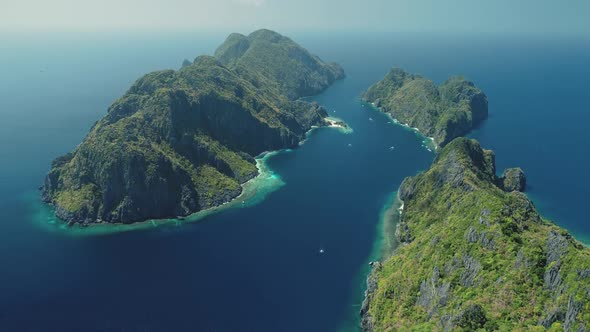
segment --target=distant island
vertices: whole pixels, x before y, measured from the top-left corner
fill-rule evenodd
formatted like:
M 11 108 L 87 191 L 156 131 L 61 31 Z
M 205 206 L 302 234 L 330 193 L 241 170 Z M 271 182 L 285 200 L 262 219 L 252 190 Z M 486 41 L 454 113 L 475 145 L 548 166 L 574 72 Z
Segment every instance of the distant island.
M 424 136 L 431 137 L 437 145 L 444 146 L 455 138 L 465 135 L 486 118 L 488 114 L 488 103 L 487 96 L 471 82 L 461 77 L 453 77 L 438 86 L 431 81 L 419 75 L 410 74 L 398 68 L 393 68 L 383 79 L 372 86 L 363 94 L 362 99 L 390 115 L 397 121 L 410 127 L 418 129 Z
M 512 331 L 516 330 L 539 331 L 585 331 L 590 325 L 590 250 L 578 242 L 566 231 L 541 217 L 533 204 L 523 192 L 526 184 L 524 173 L 518 168 L 506 170 L 500 178 L 496 174 L 495 157 L 492 151 L 482 149 L 477 141 L 464 138 L 456 138 L 439 151 L 430 169 L 416 176 L 406 178 L 398 190 L 398 198 L 401 202 L 401 215 L 394 234 L 385 234 L 397 241 L 397 247 L 390 257 L 381 262 L 372 262 L 373 269 L 368 278 L 366 297 L 361 310 L 363 331 L 419 330 L 424 331 Z
M 344 126 L 329 119 L 326 110 L 317 104 L 301 101 L 300 97 L 319 93 L 345 75 L 343 70 L 338 64 L 326 63 L 288 38 L 269 30 L 258 30 L 249 35 L 231 34 L 215 52 L 215 56 L 199 56 L 192 62 L 185 60 L 180 70 L 166 70 L 149 73 L 135 82 L 127 92 L 110 106 L 105 117 L 96 123 L 82 143 L 72 152 L 58 158 L 54 161 L 41 189 L 43 201 L 53 205 L 57 216 L 70 224 L 90 225 L 96 223 L 130 223 L 152 219 L 181 217 L 225 203 L 241 194 L 242 184 L 259 174 L 254 157 L 264 152 L 297 146 L 311 128 L 319 126 Z

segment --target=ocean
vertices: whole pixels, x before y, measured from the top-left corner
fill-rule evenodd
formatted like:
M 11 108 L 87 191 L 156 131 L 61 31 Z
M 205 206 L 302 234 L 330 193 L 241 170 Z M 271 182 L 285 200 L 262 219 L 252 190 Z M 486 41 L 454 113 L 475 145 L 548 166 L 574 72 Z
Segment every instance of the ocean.
M 266 158 L 266 164 L 281 184 L 257 203 L 228 209 L 192 223 L 175 223 L 133 231 L 89 236 L 51 230 L 47 209 L 39 202 L 38 190 L 53 158 L 74 149 L 95 122 L 105 114 L 107 107 L 143 74 L 158 69 L 179 68 L 183 59 L 212 53 L 225 34 L 182 33 L 60 34 L 0 36 L 4 48 L 0 55 L 0 262 L 0 331 L 355 331 L 369 261 L 378 258 L 381 230 L 379 216 L 404 177 L 426 169 L 435 155 L 424 146 L 423 138 L 410 130 L 390 123 L 387 117 L 358 100 L 362 91 L 385 75 L 390 67 L 398 66 L 441 82 L 451 75 L 462 75 L 472 80 L 489 95 L 490 118 L 470 136 L 496 152 L 499 173 L 505 167 L 521 166 L 529 177 L 527 191 L 543 215 L 561 225 L 585 243 L 590 243 L 590 224 L 586 222 L 585 197 L 590 180 L 587 130 L 590 117 L 586 83 L 590 73 L 590 44 L 587 40 L 486 36 L 464 36 L 409 34 L 333 34 L 285 33 L 325 60 L 340 62 L 348 76 L 312 99 L 325 106 L 331 115 L 344 119 L 354 130 L 349 135 L 327 127 L 313 131 L 301 147 Z

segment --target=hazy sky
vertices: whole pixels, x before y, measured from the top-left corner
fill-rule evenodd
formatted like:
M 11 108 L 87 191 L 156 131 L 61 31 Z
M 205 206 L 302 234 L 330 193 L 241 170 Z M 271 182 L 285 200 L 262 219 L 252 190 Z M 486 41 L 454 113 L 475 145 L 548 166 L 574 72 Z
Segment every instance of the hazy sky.
M 142 29 L 169 29 L 236 30 L 245 32 L 262 27 L 281 30 L 350 30 L 355 29 L 379 31 L 419 31 L 512 33 L 523 34 L 553 34 L 590 35 L 590 0 L 385 0 L 157 0 L 0 0 L 0 31 L 25 30 L 97 30 Z

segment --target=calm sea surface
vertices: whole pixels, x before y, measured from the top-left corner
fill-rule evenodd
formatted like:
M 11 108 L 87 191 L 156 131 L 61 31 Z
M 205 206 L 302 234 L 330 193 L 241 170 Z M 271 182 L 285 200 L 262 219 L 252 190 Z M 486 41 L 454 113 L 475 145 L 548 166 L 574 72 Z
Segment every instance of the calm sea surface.
M 578 238 L 590 243 L 590 227 L 586 213 L 590 155 L 588 81 L 590 74 L 590 47 L 588 41 L 405 35 L 290 35 L 323 59 L 342 63 L 348 76 L 314 99 L 354 128 L 352 135 L 329 129 L 315 130 L 300 148 L 271 157 L 267 164 L 285 184 L 257 205 L 227 210 L 196 223 L 90 237 L 51 232 L 38 225 L 43 222 L 36 191 L 53 158 L 73 149 L 83 138 L 93 123 L 104 115 L 108 106 L 143 74 L 156 69 L 178 68 L 183 59 L 212 53 L 224 35 L 182 34 L 0 36 L 0 196 L 0 331 L 323 331 L 354 330 L 368 261 L 374 257 L 379 236 L 379 213 L 404 178 L 426 168 L 435 156 L 423 146 L 423 139 L 405 128 L 392 125 L 387 117 L 359 103 L 359 93 L 384 76 L 390 66 L 399 66 L 441 82 L 450 75 L 461 74 L 476 82 L 490 97 L 490 118 L 471 135 L 496 152 L 499 169 L 520 165 L 529 177 L 528 191 L 543 215 L 571 231 Z

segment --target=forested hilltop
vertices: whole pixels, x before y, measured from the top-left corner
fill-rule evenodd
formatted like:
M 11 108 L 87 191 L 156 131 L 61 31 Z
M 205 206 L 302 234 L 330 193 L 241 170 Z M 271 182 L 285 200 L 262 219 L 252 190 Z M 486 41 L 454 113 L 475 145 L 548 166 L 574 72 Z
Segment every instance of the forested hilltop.
M 565 230 L 541 218 L 533 204 L 522 191 L 525 185 L 524 175 L 520 169 L 507 169 L 501 177 L 496 176 L 495 157 L 492 151 L 482 149 L 477 141 L 464 138 L 457 138 L 444 147 L 438 154 L 430 169 L 416 176 L 404 179 L 397 196 L 403 201 L 403 211 L 394 236 L 399 244 L 393 255 L 381 263 L 375 263 L 368 281 L 367 295 L 361 311 L 363 331 L 394 331 L 398 330 L 439 331 L 457 330 L 462 331 L 545 331 L 585 331 L 590 325 L 590 250 L 578 242 Z
M 311 127 L 325 125 L 326 112 L 322 107 L 296 99 L 306 95 L 319 92 L 344 75 L 342 68 L 335 64 L 327 64 L 288 38 L 269 30 L 259 30 L 244 39 L 233 33 L 213 56 L 199 56 L 192 62 L 186 60 L 180 70 L 166 70 L 150 73 L 136 81 L 129 90 L 110 107 L 105 117 L 96 123 L 81 144 L 73 151 L 54 161 L 42 188 L 42 200 L 54 205 L 57 216 L 71 223 L 128 223 L 150 219 L 183 216 L 227 202 L 240 194 L 241 184 L 256 176 L 258 171 L 253 157 L 263 152 L 296 146 Z
M 453 77 L 438 86 L 430 80 L 418 75 L 410 74 L 398 68 L 393 68 L 383 79 L 372 86 L 363 94 L 362 99 L 387 113 L 400 122 L 420 130 L 425 136 L 432 137 L 438 145 L 444 146 L 453 139 L 464 135 L 488 117 L 488 103 L 487 96 L 471 82 L 461 77 Z
M 215 57 L 223 64 L 253 81 L 256 86 L 265 86 L 268 81 L 274 83 L 280 92 L 292 99 L 300 97 L 318 94 L 331 85 L 334 81 L 345 77 L 344 71 L 340 65 L 333 63 L 326 63 L 300 46 L 289 38 L 269 30 L 263 29 L 254 32 L 247 36 L 236 33 L 231 34 L 226 40 L 215 52 Z

